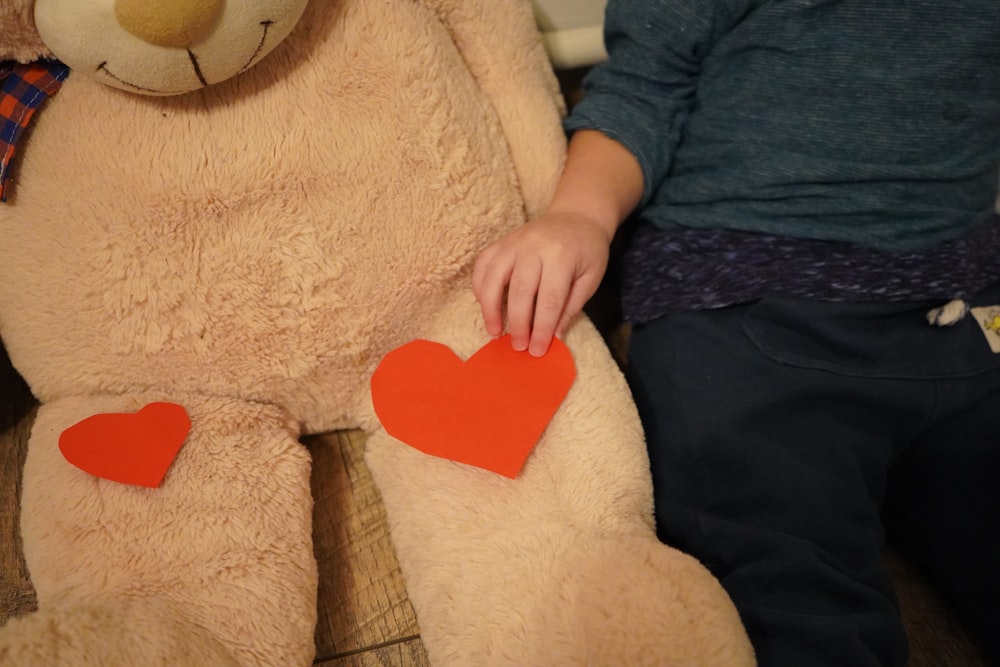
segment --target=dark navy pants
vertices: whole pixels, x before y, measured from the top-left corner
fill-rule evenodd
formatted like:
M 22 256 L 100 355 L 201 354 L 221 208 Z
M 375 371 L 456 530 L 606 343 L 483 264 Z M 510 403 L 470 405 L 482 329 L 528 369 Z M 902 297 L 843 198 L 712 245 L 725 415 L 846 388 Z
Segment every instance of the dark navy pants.
M 763 667 L 856 667 L 906 664 L 906 639 L 882 553 L 886 538 L 924 569 L 1000 665 L 1000 354 L 993 354 L 971 315 L 952 327 L 932 327 L 923 318 L 931 303 L 881 304 L 818 303 L 785 299 L 765 299 L 748 305 L 671 315 L 633 329 L 629 354 L 629 379 L 647 432 L 660 539 L 698 557 L 720 580 L 738 607 Z M 1000 287 L 976 300 L 1000 304 Z

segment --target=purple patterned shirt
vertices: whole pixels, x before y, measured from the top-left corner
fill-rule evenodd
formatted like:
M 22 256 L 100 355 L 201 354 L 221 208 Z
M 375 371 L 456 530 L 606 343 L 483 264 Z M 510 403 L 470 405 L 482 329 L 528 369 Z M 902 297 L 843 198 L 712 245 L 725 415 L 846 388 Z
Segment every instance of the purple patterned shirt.
M 920 251 L 890 253 L 843 242 L 808 240 L 740 231 L 683 229 L 666 231 L 649 224 L 640 224 L 629 239 L 622 263 L 622 304 L 626 320 L 638 324 L 675 311 L 715 308 L 751 301 L 768 295 L 828 301 L 892 301 L 965 299 L 991 284 L 1000 282 L 1000 217 L 995 217 L 963 236 Z

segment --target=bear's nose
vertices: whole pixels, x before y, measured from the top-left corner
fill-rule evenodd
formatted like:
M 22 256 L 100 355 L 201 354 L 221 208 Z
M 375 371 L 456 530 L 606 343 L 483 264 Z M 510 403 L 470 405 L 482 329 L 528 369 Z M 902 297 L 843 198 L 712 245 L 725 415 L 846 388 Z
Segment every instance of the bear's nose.
M 224 0 L 115 0 L 114 8 L 117 21 L 128 32 L 151 44 L 168 47 L 187 48 L 211 31 L 218 19 L 223 7 Z

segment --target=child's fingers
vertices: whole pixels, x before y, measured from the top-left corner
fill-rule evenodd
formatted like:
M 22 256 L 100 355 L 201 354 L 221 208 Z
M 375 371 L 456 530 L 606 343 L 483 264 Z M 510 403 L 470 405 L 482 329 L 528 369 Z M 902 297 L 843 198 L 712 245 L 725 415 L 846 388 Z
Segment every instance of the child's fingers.
M 527 349 L 529 343 L 537 296 L 542 270 L 541 262 L 535 259 L 529 260 L 521 260 L 515 265 L 507 287 L 507 324 L 514 349 L 520 351 Z
M 536 300 L 528 352 L 534 356 L 541 356 L 546 353 L 567 305 L 567 298 L 571 291 L 573 275 L 568 272 L 543 269 Z
M 490 336 L 500 336 L 503 332 L 503 315 L 502 311 L 503 299 L 507 284 L 512 268 L 511 264 L 502 262 L 494 248 L 490 247 L 485 250 L 475 264 L 472 276 L 472 286 L 474 294 L 479 302 L 485 326 Z

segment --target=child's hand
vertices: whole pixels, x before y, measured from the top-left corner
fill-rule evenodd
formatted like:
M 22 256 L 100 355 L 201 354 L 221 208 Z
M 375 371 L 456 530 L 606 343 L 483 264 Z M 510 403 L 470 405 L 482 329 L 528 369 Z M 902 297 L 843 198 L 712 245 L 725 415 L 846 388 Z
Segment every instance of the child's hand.
M 643 173 L 637 160 L 628 148 L 596 130 L 580 130 L 574 133 L 569 143 L 566 162 L 547 214 L 516 229 L 486 248 L 476 261 L 472 278 L 473 291 L 480 304 L 488 332 L 495 337 L 503 333 L 503 308 L 505 293 L 508 327 L 514 348 L 538 356 L 545 354 L 554 335 L 562 336 L 572 320 L 595 292 L 607 268 L 611 242 L 619 225 L 638 204 L 643 192 Z
M 506 292 L 508 328 L 514 349 L 527 350 L 534 356 L 545 355 L 554 334 L 560 337 L 598 287 L 607 267 L 611 240 L 608 230 L 587 215 L 571 212 L 556 212 L 526 223 L 486 248 L 475 263 L 472 279 L 473 291 L 480 304 L 488 333 L 496 337 L 503 333 L 503 301 Z

